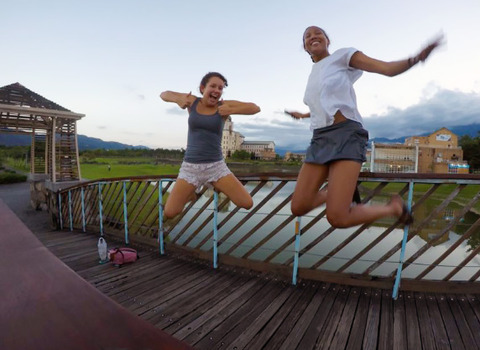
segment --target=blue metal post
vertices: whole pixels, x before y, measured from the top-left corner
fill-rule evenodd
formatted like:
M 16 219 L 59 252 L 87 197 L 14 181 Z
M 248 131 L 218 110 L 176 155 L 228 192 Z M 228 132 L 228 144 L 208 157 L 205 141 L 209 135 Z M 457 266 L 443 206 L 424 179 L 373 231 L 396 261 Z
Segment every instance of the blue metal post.
M 158 235 L 159 245 L 160 254 L 163 255 L 165 254 L 164 249 L 164 239 L 163 234 L 164 236 L 163 227 L 163 181 L 159 179 L 158 192 L 159 190 L 158 195 L 159 215 L 159 231 Z
M 128 246 L 129 243 L 128 228 L 128 215 L 127 196 L 126 187 L 126 183 L 124 180 L 123 184 L 124 200 L 124 218 L 125 236 L 125 242 Z
M 81 201 L 82 219 L 82 226 L 83 232 L 86 232 L 85 212 L 84 192 L 84 188 L 82 186 L 81 191 Z
M 68 193 L 69 211 L 69 221 L 70 231 L 73 231 L 73 227 L 72 212 L 72 205 L 71 194 L 71 190 L 69 190 Z
M 399 265 L 397 271 L 395 282 L 392 294 L 392 298 L 396 300 L 398 297 L 398 293 L 401 281 L 401 277 L 402 271 L 405 255 L 406 246 L 409 230 L 409 225 L 405 225 L 403 238 L 399 261 Z M 414 185 L 413 181 L 409 181 L 409 186 L 408 199 L 407 206 L 408 210 L 411 210 L 413 198 L 413 193 Z
M 64 230 L 63 229 L 63 224 L 62 211 L 62 207 L 61 194 L 59 191 L 58 195 L 58 199 L 59 213 L 60 229 Z
M 103 216 L 102 199 L 102 194 L 101 183 L 98 183 L 99 199 L 99 210 L 100 228 L 100 233 L 102 237 L 103 235 Z
M 214 224 L 213 231 L 213 267 L 216 269 L 218 266 L 218 251 L 217 247 L 218 235 L 217 226 L 218 206 L 218 194 L 215 190 L 214 195 L 214 220 L 213 226 Z
M 294 256 L 294 260 L 292 276 L 292 284 L 295 285 L 297 284 L 298 264 L 299 259 L 300 241 L 301 218 L 302 217 L 297 217 L 296 219 L 295 226 L 295 242 L 294 251 L 295 249 Z

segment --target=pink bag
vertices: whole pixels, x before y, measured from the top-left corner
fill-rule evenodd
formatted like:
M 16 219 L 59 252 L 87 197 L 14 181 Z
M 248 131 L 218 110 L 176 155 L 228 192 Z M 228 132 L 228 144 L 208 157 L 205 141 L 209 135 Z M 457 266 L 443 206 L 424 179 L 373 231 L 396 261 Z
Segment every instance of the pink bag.
M 136 261 L 139 258 L 136 250 L 131 248 L 121 247 L 123 248 L 114 248 L 109 250 L 108 253 L 108 257 L 109 261 L 113 262 L 114 265 L 119 267 L 124 264 Z

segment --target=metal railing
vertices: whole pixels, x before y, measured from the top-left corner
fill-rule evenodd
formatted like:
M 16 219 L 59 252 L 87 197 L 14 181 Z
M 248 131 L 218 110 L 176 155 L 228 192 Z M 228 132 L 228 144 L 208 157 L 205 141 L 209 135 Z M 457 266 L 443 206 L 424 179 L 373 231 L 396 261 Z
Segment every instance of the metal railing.
M 248 211 L 235 207 L 225 196 L 204 188 L 199 199 L 186 205 L 184 211 L 172 220 L 159 220 L 163 215 L 163 205 L 175 180 L 175 176 L 104 179 L 85 183 L 59 191 L 57 195 L 58 221 L 62 229 L 79 230 L 124 236 L 125 244 L 136 240 L 158 246 L 159 254 L 163 254 L 170 249 L 187 253 L 212 261 L 215 269 L 220 263 L 246 267 L 261 271 L 270 271 L 289 276 L 295 285 L 297 278 L 316 279 L 338 283 L 393 289 L 394 298 L 400 288 L 404 290 L 461 292 L 479 291 L 480 284 L 480 175 L 454 175 L 362 173 L 358 181 L 363 203 L 376 203 L 388 201 L 392 194 L 398 193 L 406 200 L 416 219 L 412 225 L 403 227 L 394 219 L 385 219 L 347 229 L 336 229 L 327 222 L 325 207 L 321 207 L 300 218 L 291 215 L 290 206 L 296 175 L 264 174 L 238 176 L 254 200 L 254 207 Z

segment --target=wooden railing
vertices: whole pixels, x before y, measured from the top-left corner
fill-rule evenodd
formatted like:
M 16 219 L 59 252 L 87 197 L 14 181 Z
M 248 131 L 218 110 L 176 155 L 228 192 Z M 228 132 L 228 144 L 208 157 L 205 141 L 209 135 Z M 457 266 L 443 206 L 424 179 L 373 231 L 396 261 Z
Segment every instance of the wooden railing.
M 395 297 L 399 289 L 421 291 L 473 292 L 480 291 L 480 175 L 457 175 L 362 173 L 358 182 L 363 204 L 387 202 L 392 194 L 398 193 L 407 201 L 415 216 L 415 221 L 411 226 L 401 227 L 395 219 L 386 219 L 348 229 L 337 229 L 328 224 L 324 205 L 301 218 L 291 215 L 290 202 L 296 179 L 296 175 L 264 174 L 238 176 L 254 198 L 254 207 L 247 211 L 234 206 L 226 197 L 211 190 L 203 190 L 199 200 L 186 206 L 184 211 L 174 219 L 163 222 L 163 205 L 175 180 L 175 176 L 104 179 L 85 183 L 59 191 L 56 195 L 59 225 L 64 229 L 78 230 L 123 236 L 127 245 L 131 240 L 156 245 L 160 254 L 173 250 L 184 252 L 203 259 L 211 259 L 214 268 L 221 264 L 236 265 L 262 271 L 270 271 L 290 277 L 295 285 L 297 278 L 314 279 L 338 283 L 383 288 L 393 288 Z

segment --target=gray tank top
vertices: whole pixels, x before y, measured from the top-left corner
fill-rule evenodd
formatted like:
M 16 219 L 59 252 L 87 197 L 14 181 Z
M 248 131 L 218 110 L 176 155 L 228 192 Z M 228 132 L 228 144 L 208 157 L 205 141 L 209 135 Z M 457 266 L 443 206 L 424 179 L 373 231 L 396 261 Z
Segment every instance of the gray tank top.
M 198 97 L 191 106 L 188 121 L 188 133 L 187 146 L 184 158 L 185 161 L 191 163 L 207 163 L 219 161 L 223 159 L 221 144 L 224 121 L 223 117 L 217 112 L 212 115 L 202 115 L 195 110 L 200 99 Z

